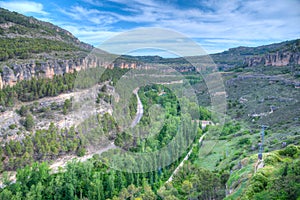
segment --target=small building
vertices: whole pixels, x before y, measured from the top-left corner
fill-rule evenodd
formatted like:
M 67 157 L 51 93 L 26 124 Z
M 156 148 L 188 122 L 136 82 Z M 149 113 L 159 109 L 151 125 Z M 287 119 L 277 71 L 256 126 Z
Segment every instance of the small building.
M 201 123 L 201 128 L 204 129 L 206 128 L 206 126 L 214 124 L 210 121 L 202 120 Z

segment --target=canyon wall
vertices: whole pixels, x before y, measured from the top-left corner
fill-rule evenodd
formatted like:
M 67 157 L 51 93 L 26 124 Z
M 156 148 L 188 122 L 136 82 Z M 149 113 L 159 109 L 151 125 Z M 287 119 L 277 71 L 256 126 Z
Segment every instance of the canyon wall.
M 113 63 L 104 62 L 99 60 L 93 59 L 79 59 L 75 60 L 58 60 L 43 62 L 39 62 L 33 61 L 29 63 L 23 64 L 11 64 L 10 66 L 4 65 L 2 69 L 2 73 L 0 75 L 0 89 L 6 86 L 12 86 L 19 81 L 24 80 L 29 80 L 34 77 L 41 78 L 53 78 L 54 75 L 61 75 L 65 73 L 73 73 L 75 70 L 78 71 L 89 68 L 93 68 L 98 66 L 102 66 L 106 68 L 110 68 L 111 69 L 115 67 L 126 68 L 137 68 L 137 63 L 124 63 L 122 62 L 117 64 Z
M 278 52 L 274 53 L 269 53 L 269 54 L 247 57 L 244 60 L 244 64 L 249 67 L 254 67 L 259 65 L 270 66 L 286 66 L 292 64 L 296 64 L 300 65 L 300 54 L 298 51 L 297 53 L 291 52 Z

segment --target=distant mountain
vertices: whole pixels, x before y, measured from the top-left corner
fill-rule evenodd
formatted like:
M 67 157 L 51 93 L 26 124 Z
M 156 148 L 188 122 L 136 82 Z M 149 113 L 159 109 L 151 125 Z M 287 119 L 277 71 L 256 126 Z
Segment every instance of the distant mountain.
M 229 50 L 219 53 L 214 54 L 210 54 L 210 56 L 216 64 L 228 69 L 228 68 L 246 66 L 250 67 L 258 65 L 275 66 L 285 66 L 291 64 L 300 64 L 300 39 L 293 40 L 255 47 L 242 47 L 244 46 L 229 49 Z M 179 65 L 190 65 L 187 60 L 193 61 L 195 63 L 201 61 L 202 56 L 194 56 L 186 58 L 163 58 L 159 56 L 138 56 L 134 57 L 126 56 L 132 59 L 136 59 L 143 62 L 150 63 L 166 64 Z
M 295 40 L 287 41 L 279 43 L 269 44 L 271 45 L 265 45 L 257 47 L 242 47 L 232 48 L 228 50 L 221 53 L 211 55 L 214 61 L 218 64 L 225 64 L 233 66 L 239 66 L 250 67 L 258 65 L 273 66 L 285 66 L 291 64 L 300 64 L 300 38 Z

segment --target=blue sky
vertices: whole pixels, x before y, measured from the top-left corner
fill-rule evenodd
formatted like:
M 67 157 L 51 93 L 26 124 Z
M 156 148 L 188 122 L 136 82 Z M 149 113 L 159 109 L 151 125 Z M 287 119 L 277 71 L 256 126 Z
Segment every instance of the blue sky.
M 55 0 L 51 1 L 31 0 L 26 1 L 20 0 L 0 0 L 0 7 L 19 12 L 28 16 L 33 16 L 39 19 L 50 22 L 68 30 L 82 41 L 92 44 L 97 46 L 107 39 L 116 35 L 121 32 L 143 27 L 154 27 L 165 28 L 177 31 L 192 39 L 198 43 L 209 53 L 220 52 L 229 48 L 240 46 L 255 46 L 299 38 L 300 38 L 300 0 L 275 0 L 271 1 L 265 0 L 232 0 L 228 1 L 222 0 L 164 0 L 81 0 L 69 1 Z

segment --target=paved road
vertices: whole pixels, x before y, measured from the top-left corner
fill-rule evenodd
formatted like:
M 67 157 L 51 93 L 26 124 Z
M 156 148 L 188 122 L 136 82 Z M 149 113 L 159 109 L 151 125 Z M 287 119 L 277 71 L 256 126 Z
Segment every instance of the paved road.
M 132 92 L 136 95 L 137 99 L 137 112 L 135 117 L 133 121 L 132 120 L 131 128 L 135 127 L 139 122 L 141 119 L 143 115 L 143 106 L 141 101 L 138 95 L 138 88 L 137 88 Z
M 179 164 L 170 177 L 166 182 L 167 183 L 172 181 L 173 179 L 173 177 L 179 170 L 183 165 L 184 163 L 184 161 L 188 160 L 189 157 L 192 152 L 193 148 L 191 148 L 191 149 L 187 154 L 180 164 Z M 198 142 L 199 145 L 201 143 L 203 139 L 206 134 L 205 132 L 205 134 L 201 136 Z

